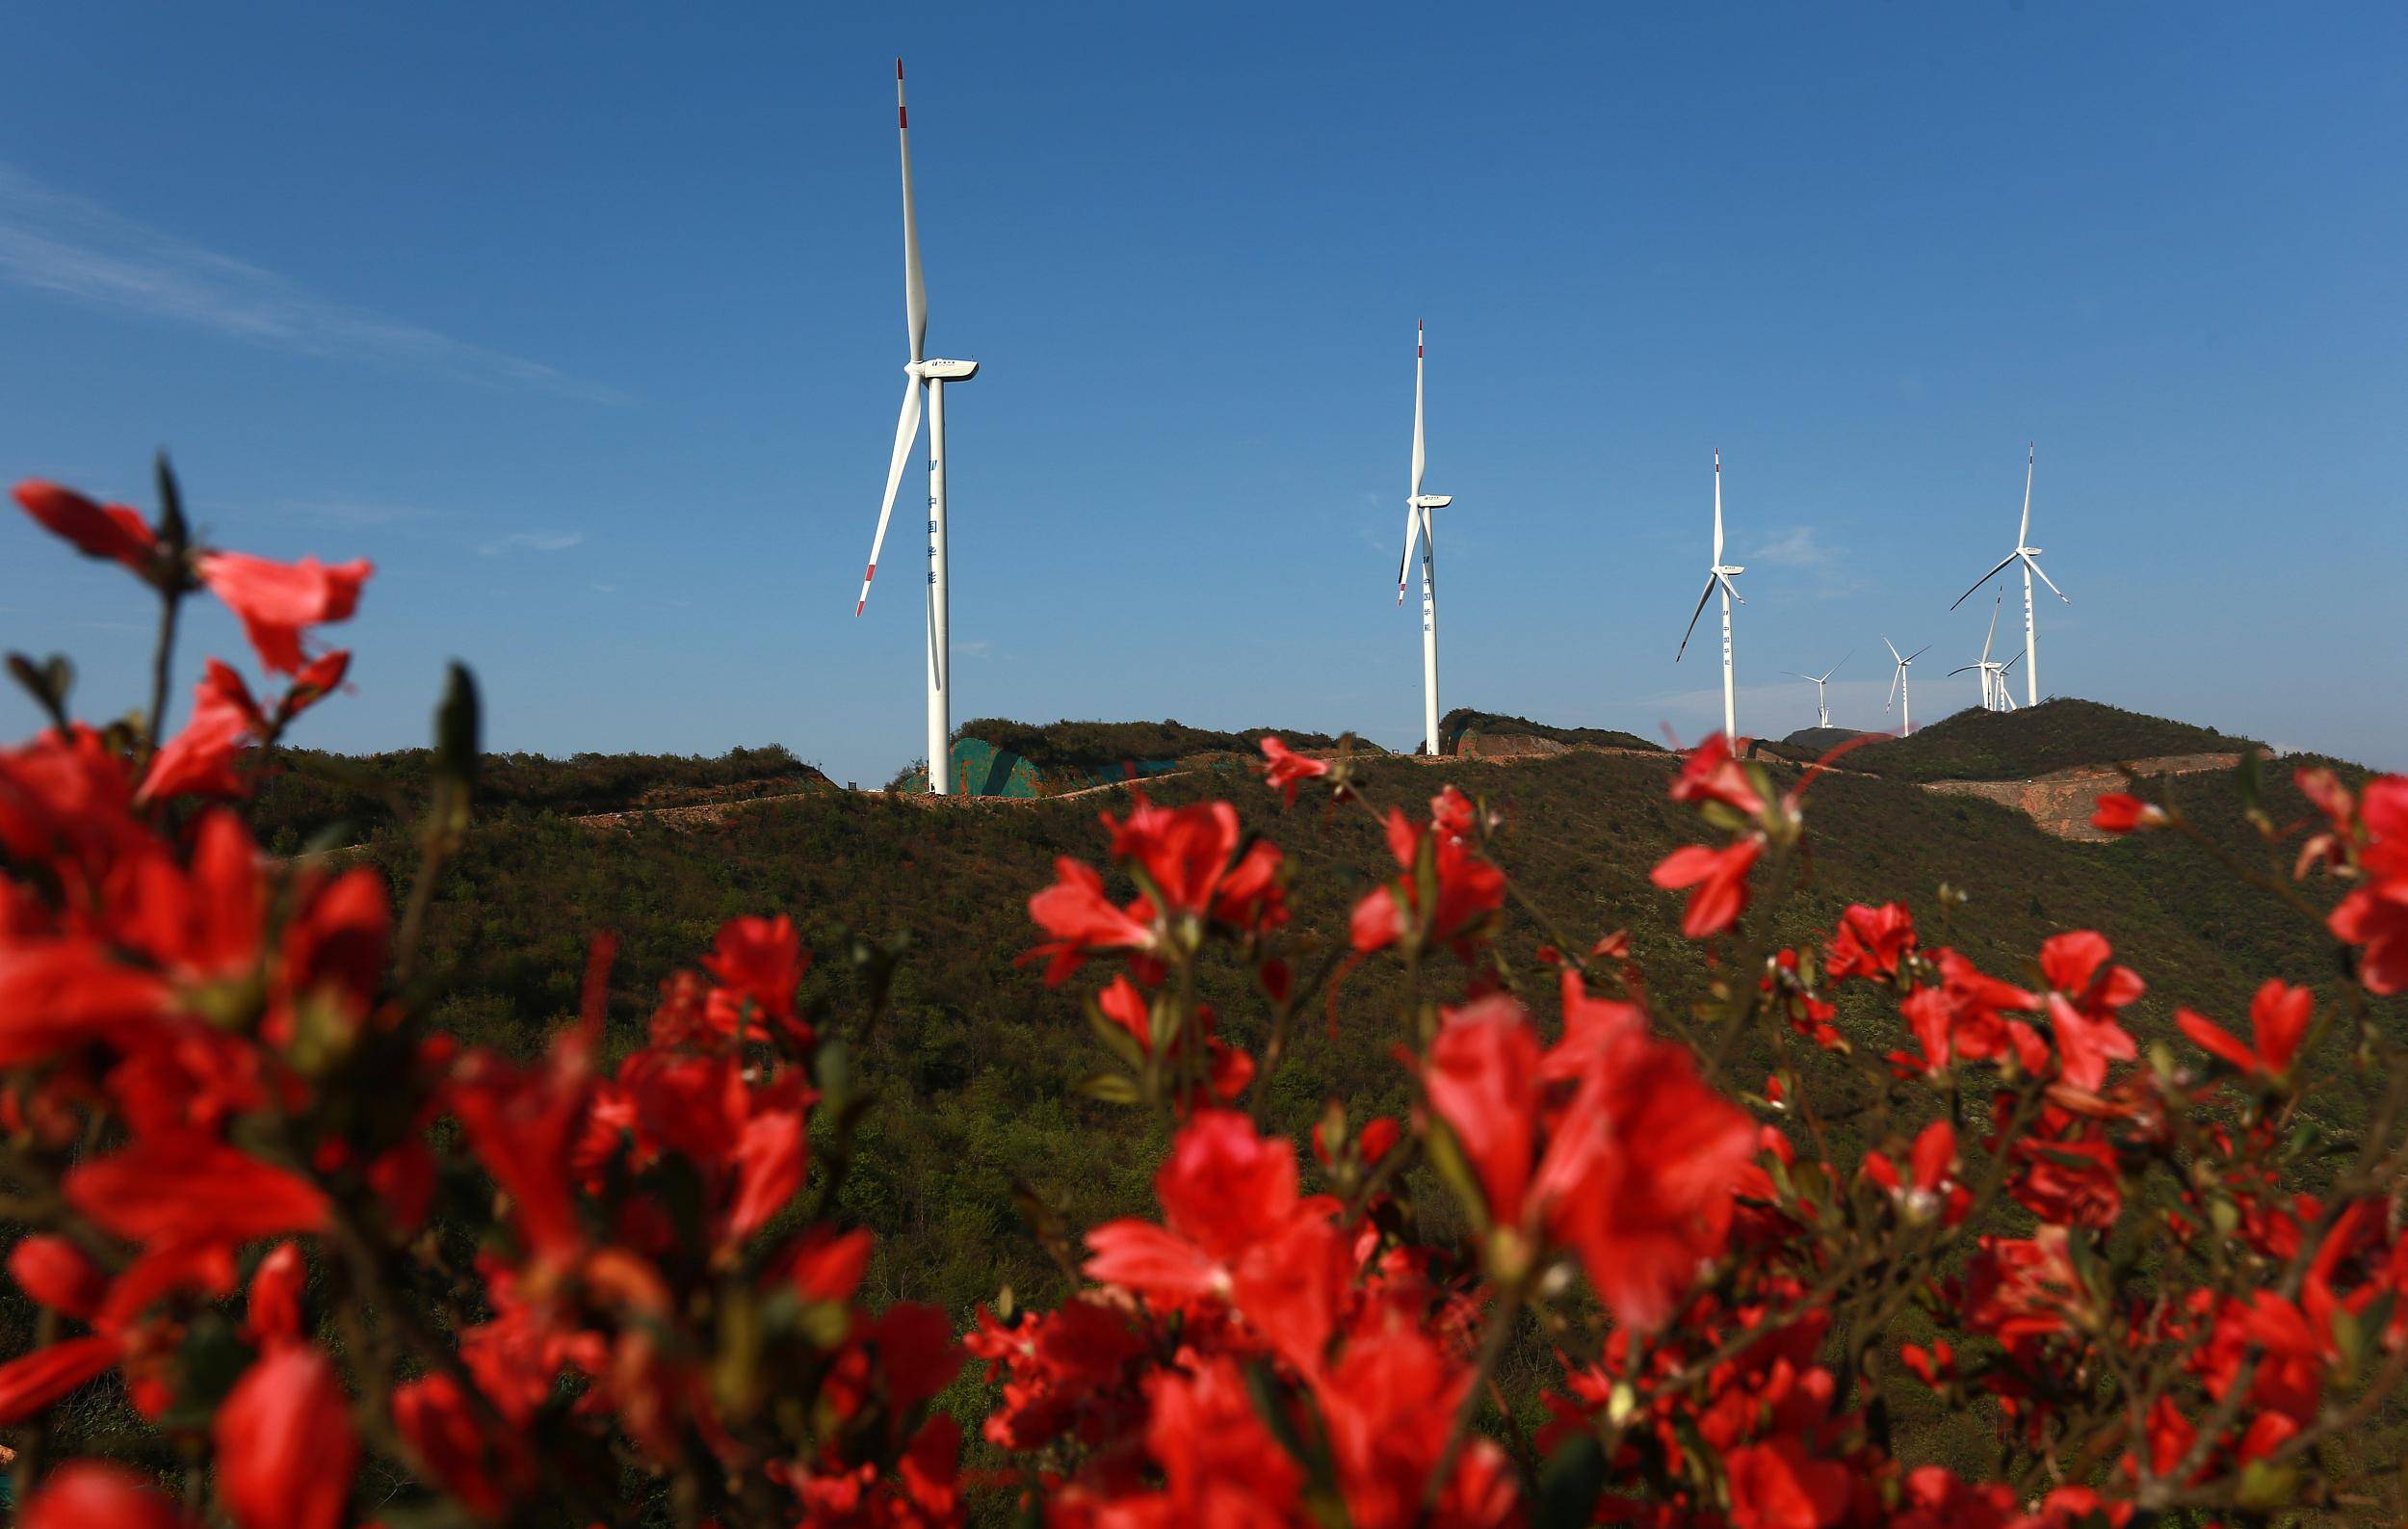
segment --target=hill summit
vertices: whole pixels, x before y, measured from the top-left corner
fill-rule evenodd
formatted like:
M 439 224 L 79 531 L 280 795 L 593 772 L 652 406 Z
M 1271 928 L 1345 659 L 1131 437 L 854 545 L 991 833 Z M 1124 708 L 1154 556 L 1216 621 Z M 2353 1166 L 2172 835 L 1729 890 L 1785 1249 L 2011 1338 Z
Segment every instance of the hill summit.
M 2254 739 L 2067 697 L 2007 713 L 1968 708 L 1906 736 L 1866 744 L 1846 756 L 1845 769 L 1912 781 L 2025 779 L 2067 769 L 2186 755 L 2237 753 L 2265 747 Z M 1853 735 L 1837 728 L 1806 730 L 1766 750 L 1782 757 L 1810 758 Z

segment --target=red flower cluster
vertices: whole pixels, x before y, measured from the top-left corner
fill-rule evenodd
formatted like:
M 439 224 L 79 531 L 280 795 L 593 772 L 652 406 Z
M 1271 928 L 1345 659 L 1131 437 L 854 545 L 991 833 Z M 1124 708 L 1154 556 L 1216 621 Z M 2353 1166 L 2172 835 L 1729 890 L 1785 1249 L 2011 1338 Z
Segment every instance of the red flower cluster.
M 39 1343 L 0 1364 L 0 1429 L 16 1429 L 30 1529 L 344 1529 L 378 1512 L 401 1521 L 847 1529 L 961 1525 L 974 1498 L 1055 1529 L 1632 1525 L 1662 1529 L 2049 1529 L 2399 1507 L 2396 1470 L 2360 1437 L 2408 1381 L 2408 1244 L 2395 1207 L 2408 1149 L 2408 1050 L 2369 1006 L 2408 983 L 2408 781 L 2299 777 L 2324 821 L 2299 857 L 2347 883 L 2324 926 L 2357 963 L 2337 992 L 2268 981 L 2251 1002 L 2249 1041 L 2185 1007 L 2159 1040 L 2148 988 L 2098 932 L 2061 932 L 2023 955 L 1924 945 L 1906 905 L 1854 906 L 1787 948 L 1806 790 L 1711 739 L 1685 759 L 1670 791 L 1718 836 L 1657 866 L 1691 937 L 1725 941 L 1693 1002 L 1674 1011 L 1632 961 L 1633 938 L 1516 931 L 1486 809 L 1450 786 L 1419 816 L 1369 809 L 1397 875 L 1353 902 L 1343 941 L 1290 912 L 1288 861 L 1219 801 L 1106 815 L 1112 876 L 1067 857 L 1030 903 L 1050 987 L 1102 957 L 1116 966 L 1085 1008 L 1114 1066 L 1084 1085 L 1092 1100 L 1163 1112 L 1157 1210 L 1049 1241 L 1070 1290 L 1048 1309 L 999 1297 L 964 1338 L 942 1310 L 860 1300 L 874 1242 L 836 1214 L 863 1097 L 789 917 L 729 920 L 696 968 L 667 978 L 640 1036 L 611 1044 L 608 937 L 594 941 L 580 1015 L 533 1057 L 464 1048 L 436 1029 L 380 874 L 269 863 L 239 814 L 272 744 L 343 677 L 346 654 L 308 658 L 304 632 L 351 613 L 366 566 L 278 565 L 187 545 L 182 526 L 35 484 L 17 495 L 38 521 L 174 601 L 205 587 L 234 605 L 266 667 L 294 679 L 270 704 L 213 662 L 178 738 L 61 724 L 0 756 L 0 1186 L 30 1220 L 5 1268 L 41 1313 Z M 1400 966 L 1387 1114 L 1297 1089 L 1292 1021 L 1326 985 L 1381 959 Z M 44 1458 L 56 1404 L 110 1375 L 182 1458 L 181 1500 L 120 1463 Z M 1264 740 L 1269 789 L 1359 800 L 1363 778 Z M 1936 1465 L 1910 1424 L 1936 1409 L 1989 1446 L 1975 1476 Z M 1252 995 L 1269 1012 L 1256 1050 L 1224 1040 L 1216 1007 Z M 465 782 L 454 743 L 428 854 L 438 864 Z M 2335 1147 L 2324 1104 L 2354 1083 L 2381 1093 Z M 2189 828 L 2173 813 L 2103 802 L 2101 826 Z M 1440 949 L 1464 963 L 1454 999 L 1424 990 Z M 2355 1021 L 2355 1056 L 2324 1066 L 2326 1027 Z M 995 1468 L 962 1470 L 962 1418 Z

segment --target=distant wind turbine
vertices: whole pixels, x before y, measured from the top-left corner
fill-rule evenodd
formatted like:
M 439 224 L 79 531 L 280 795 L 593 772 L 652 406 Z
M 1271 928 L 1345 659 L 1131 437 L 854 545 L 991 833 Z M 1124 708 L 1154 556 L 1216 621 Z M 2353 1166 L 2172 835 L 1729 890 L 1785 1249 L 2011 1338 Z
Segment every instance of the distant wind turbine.
M 931 794 L 950 795 L 953 788 L 950 750 L 949 598 L 946 533 L 945 383 L 972 379 L 980 367 L 976 361 L 926 357 L 927 298 L 915 220 L 902 60 L 896 66 L 909 357 L 906 383 L 883 498 L 855 616 L 864 608 L 905 466 L 915 444 L 926 392 L 929 421 L 928 576 L 927 584 L 929 788 Z
M 1899 704 L 1902 734 L 1911 734 L 1911 696 L 1908 681 L 1908 671 L 1914 659 L 1928 649 L 1929 644 L 1911 654 L 1901 655 L 1884 635 L 1883 641 L 1892 652 L 1897 665 L 1889 701 L 1885 701 L 1885 712 L 1893 701 Z
M 1990 660 L 2003 595 L 1994 602 L 1994 612 L 1979 661 L 1950 671 L 1950 677 L 1969 672 L 1977 672 L 1980 680 L 1983 710 L 1990 711 L 2011 709 L 2013 702 L 2005 691 L 2004 673 L 2012 661 L 2001 663 Z
M 1707 602 L 1721 588 L 1722 680 L 1725 739 L 1736 744 L 1735 689 L 1732 632 L 1732 602 L 1744 603 L 1730 581 L 1731 577 L 1744 572 L 1744 567 L 1723 565 L 1724 541 L 1719 457 L 1718 449 L 1714 453 L 1714 491 L 1713 556 L 1704 589 L 1676 656 L 1678 664 Z
M 2018 654 L 1997 667 L 1998 674 L 1994 692 L 1998 711 L 2011 711 L 2017 708 L 2017 704 L 2013 699 L 2008 676 L 2015 665 L 2025 657 L 2024 653 L 2019 650 Z
M 1831 675 L 1852 656 L 1852 650 L 1820 676 L 1792 672 L 1783 672 L 1791 677 L 1796 677 L 1815 685 L 1818 690 L 1818 704 L 1819 727 L 1826 728 L 1830 726 L 1826 701 L 1826 687 Z
M 1973 584 L 1950 607 L 1951 611 L 1995 575 L 2020 560 L 2023 565 L 2024 611 L 2027 641 L 2022 654 L 2028 659 L 2026 669 L 2028 703 L 2038 705 L 2036 630 L 2034 622 L 2032 580 L 2035 573 L 2061 601 L 2070 605 L 2070 601 L 2039 567 L 2035 559 L 2043 549 L 2029 545 L 2030 496 L 2035 447 L 2028 445 L 2027 487 L 2016 546 L 2005 558 Z
M 1422 489 L 1426 461 L 1424 390 L 1425 339 L 1422 327 L 1417 321 L 1415 405 L 1406 532 L 1398 583 L 1398 602 L 1401 605 L 1418 536 L 1423 551 L 1422 568 L 1425 743 L 1426 755 L 1435 756 L 1441 751 L 1437 654 L 1435 632 L 1434 528 L 1429 512 L 1452 505 L 1452 495 L 1426 495 Z

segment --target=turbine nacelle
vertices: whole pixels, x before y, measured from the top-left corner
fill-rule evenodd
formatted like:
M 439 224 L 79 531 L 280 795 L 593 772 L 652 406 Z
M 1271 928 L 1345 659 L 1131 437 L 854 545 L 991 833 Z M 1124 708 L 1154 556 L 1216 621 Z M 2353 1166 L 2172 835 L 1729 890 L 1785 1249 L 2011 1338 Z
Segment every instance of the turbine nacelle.
M 929 358 L 922 361 L 907 363 L 904 369 L 906 373 L 924 382 L 955 382 L 971 380 L 977 373 L 981 364 L 974 360 Z
M 1717 566 L 1709 570 L 1718 576 L 1731 576 L 1742 574 L 1745 570 L 1744 566 Z
M 1452 495 L 1432 495 L 1423 494 L 1410 496 L 1407 501 L 1410 508 L 1422 510 L 1430 510 L 1449 507 L 1452 503 Z

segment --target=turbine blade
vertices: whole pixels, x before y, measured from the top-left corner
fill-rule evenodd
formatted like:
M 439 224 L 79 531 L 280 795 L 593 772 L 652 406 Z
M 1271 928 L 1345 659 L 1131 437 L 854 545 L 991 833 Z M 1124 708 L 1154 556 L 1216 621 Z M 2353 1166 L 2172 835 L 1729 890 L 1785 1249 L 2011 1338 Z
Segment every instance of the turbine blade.
M 911 361 L 923 361 L 927 322 L 927 298 L 915 217 L 904 94 L 903 60 L 897 59 L 899 137 L 901 158 L 906 289 L 906 313 Z
M 1424 387 L 1424 359 L 1426 345 L 1422 329 L 1417 321 L 1415 402 L 1412 454 L 1411 497 L 1421 497 L 1426 462 Z
M 1714 454 L 1714 502 L 1713 565 L 1719 567 L 1723 561 L 1724 541 L 1719 454 L 1717 448 Z
M 1994 603 L 1993 617 L 1981 654 L 1982 661 L 1986 662 L 1989 658 L 1995 637 L 1996 626 L 2002 602 L 2002 593 Z
M 1793 672 L 1780 672 L 1791 677 L 1796 677 L 1811 683 L 1820 683 L 1814 676 Z
M 1422 510 L 1408 501 L 1406 533 L 1400 567 L 1398 581 L 1398 602 L 1400 606 L 1404 601 L 1411 562 L 1420 527 Z
M 2028 461 L 2027 484 L 2022 515 L 2017 541 L 2018 548 L 2028 544 L 2033 461 L 2036 455 L 2036 443 L 2028 443 Z
M 1844 655 L 1843 659 L 1826 671 L 1823 680 L 1827 681 L 1829 677 L 1852 656 L 1852 648 Z
M 1982 664 L 1961 666 L 1957 669 L 1947 672 L 1950 677 L 1976 669 L 1982 669 L 1986 671 L 1987 666 Z
M 1882 639 L 1885 645 L 1893 654 L 1895 660 L 1900 659 L 1900 655 L 1896 647 L 1884 634 Z
M 1710 575 L 1692 616 L 1676 655 L 1676 663 L 1680 662 L 1688 642 L 1693 634 L 1694 628 L 1716 586 L 1716 576 Z
M 1925 645 L 1924 646 L 1906 656 L 1901 662 L 1910 664 L 1923 653 L 1929 650 L 1930 645 Z
M 1736 603 L 1743 605 L 1745 601 L 1743 596 L 1740 595 L 1728 577 L 1718 573 L 1714 576 L 1731 596 Z
M 2036 561 L 2027 556 L 2024 561 L 2033 573 L 2037 574 L 2045 585 L 2063 602 L 2070 605 L 2070 598 L 2061 592 L 2039 567 Z
M 1885 712 L 1895 705 L 1898 685 L 1905 672 L 1904 667 L 1901 663 L 1894 672 L 1893 683 L 1890 689 L 1888 698 L 1885 701 Z
M 916 438 L 922 411 L 921 382 L 914 377 L 907 380 L 881 508 L 856 610 L 858 617 L 864 608 L 903 476 Z
M 2009 554 L 1968 588 L 1950 607 L 1952 612 L 1991 578 L 2016 561 L 2022 554 L 2018 551 Z

